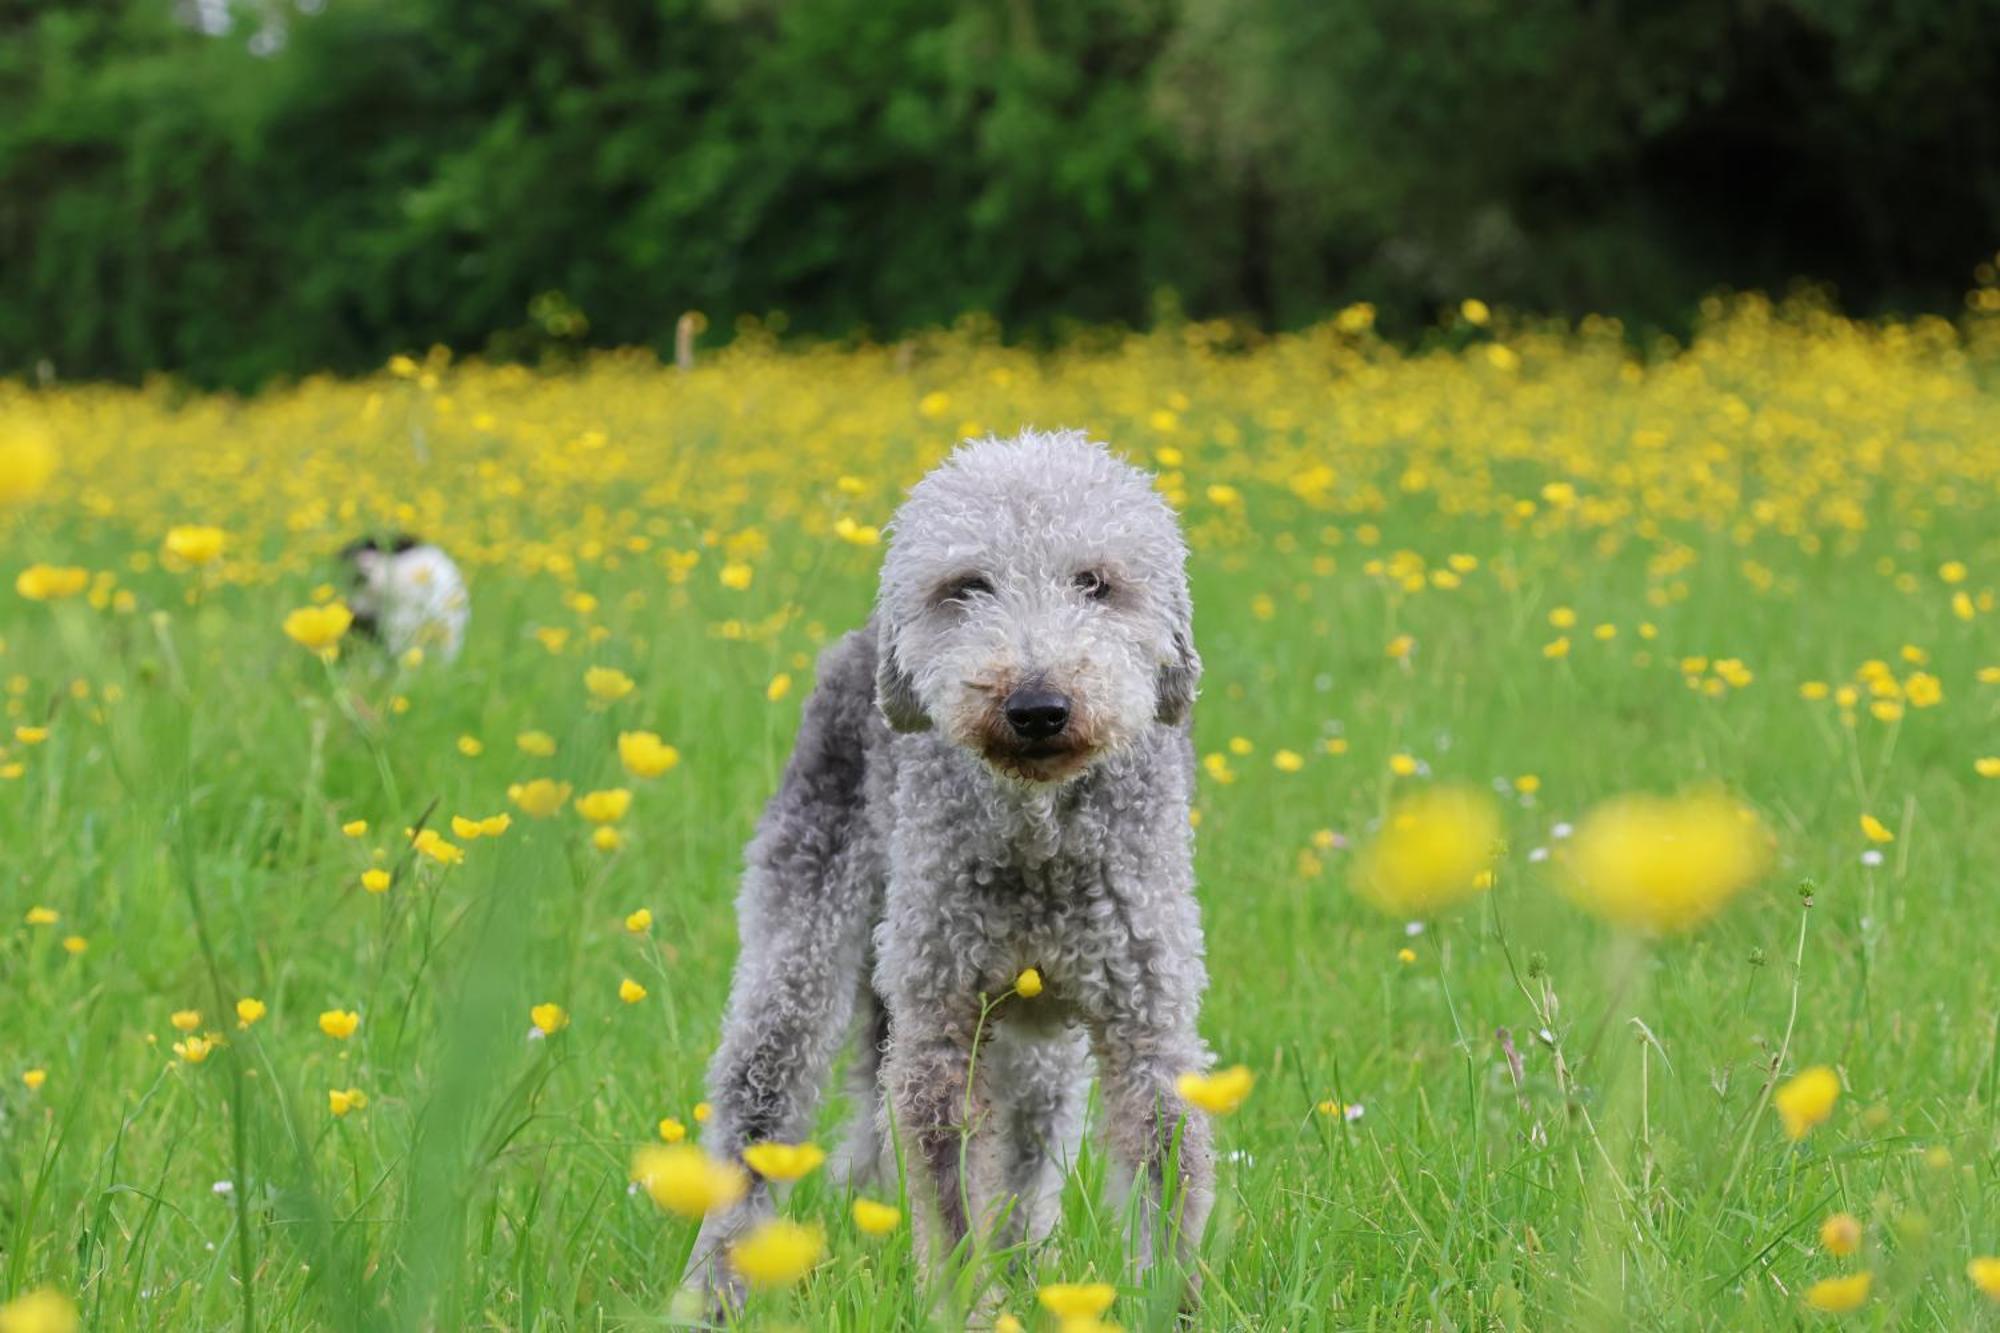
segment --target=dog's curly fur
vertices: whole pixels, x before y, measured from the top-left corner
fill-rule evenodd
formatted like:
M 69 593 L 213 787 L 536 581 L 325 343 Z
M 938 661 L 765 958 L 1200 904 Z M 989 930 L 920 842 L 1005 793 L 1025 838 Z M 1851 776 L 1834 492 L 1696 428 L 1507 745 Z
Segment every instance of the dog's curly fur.
M 1195 1024 L 1206 982 L 1188 813 L 1194 766 L 1186 725 L 1198 678 L 1182 537 L 1173 514 L 1143 474 L 1076 432 L 968 442 L 916 486 L 894 519 L 873 620 L 826 650 L 782 784 L 749 848 L 739 904 L 742 949 L 710 1078 L 709 1150 L 733 1158 L 755 1141 L 804 1139 L 829 1069 L 850 1029 L 862 1034 L 852 1080 L 860 1109 L 837 1161 L 859 1185 L 889 1168 L 888 1134 L 901 1135 L 926 1257 L 1004 1215 L 1015 1236 L 1038 1237 L 1053 1223 L 1065 1166 L 1080 1135 L 1091 1063 L 1101 1082 L 1106 1146 L 1143 1193 L 1133 1259 L 1143 1269 L 1164 1222 L 1184 1247 L 1199 1237 L 1212 1197 L 1212 1155 L 1206 1122 L 1182 1114 L 1175 1078 L 1211 1063 Z M 724 1303 L 741 1294 L 724 1258 L 728 1244 L 772 1210 L 763 1181 L 742 1204 L 704 1223 L 688 1277 Z M 1067 698 L 1070 718 L 1057 736 L 1024 741 L 1006 719 L 1006 699 L 1023 685 Z M 983 997 L 1004 995 L 1030 966 L 1045 980 L 1039 997 L 1008 996 L 993 1012 L 974 1062 Z M 1162 1215 L 1167 1161 L 1178 1161 L 1177 1209 Z

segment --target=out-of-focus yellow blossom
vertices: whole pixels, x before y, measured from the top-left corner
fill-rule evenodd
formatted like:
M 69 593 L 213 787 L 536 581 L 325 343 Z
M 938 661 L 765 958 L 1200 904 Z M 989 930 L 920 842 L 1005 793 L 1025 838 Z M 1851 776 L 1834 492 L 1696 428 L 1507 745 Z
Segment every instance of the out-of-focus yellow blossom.
M 650 910 L 645 908 L 639 908 L 627 915 L 624 921 L 625 930 L 633 934 L 642 934 L 650 930 L 654 919 Z
M 1015 984 L 1015 992 L 1023 998 L 1031 999 L 1040 995 L 1043 990 L 1043 980 L 1038 970 L 1031 967 L 1024 970 L 1018 974 Z
M 329 1089 L 328 1094 L 329 1111 L 336 1118 L 344 1118 L 352 1111 L 364 1109 L 369 1102 L 364 1090 L 352 1087 L 344 1089 Z
M 768 701 L 775 702 L 782 700 L 789 693 L 792 683 L 792 676 L 786 672 L 779 672 L 772 677 L 767 686 L 765 693 Z
M 21 571 L 14 582 L 17 593 L 28 600 L 39 601 L 63 600 L 83 593 L 89 584 L 89 572 L 81 567 L 34 564 Z
M 733 561 L 723 565 L 719 571 L 718 577 L 721 584 L 726 588 L 739 591 L 748 589 L 754 580 L 755 568 L 747 563 Z
M 794 1144 L 764 1142 L 751 1145 L 743 1150 L 742 1159 L 749 1168 L 765 1178 L 783 1181 L 795 1181 L 810 1173 L 825 1162 L 826 1153 L 811 1143 Z
M 201 1026 L 201 1016 L 198 1010 L 184 1010 L 174 1011 L 170 1016 L 170 1025 L 180 1032 L 187 1033 L 192 1032 Z
M 23 745 L 30 746 L 42 744 L 47 740 L 50 733 L 48 727 L 38 726 L 24 726 L 16 727 L 14 733 L 16 740 Z
M 665 1117 L 658 1122 L 657 1131 L 660 1138 L 663 1142 L 670 1144 L 682 1142 L 686 1138 L 687 1132 L 685 1125 L 678 1119 L 671 1117 Z
M 572 789 L 571 784 L 546 778 L 537 778 L 524 783 L 512 783 L 507 790 L 508 797 L 518 808 L 531 817 L 544 818 L 554 815 L 568 802 Z
M 1836 1257 L 1847 1257 L 1857 1252 L 1861 1244 L 1863 1232 L 1860 1222 L 1850 1213 L 1843 1211 L 1829 1215 L 1821 1224 L 1819 1234 L 1821 1246 L 1830 1254 Z
M 86 937 L 74 934 L 64 938 L 62 944 L 63 950 L 73 956 L 79 956 L 88 950 L 89 945 Z
M 484 753 L 484 743 L 476 737 L 469 735 L 461 735 L 455 743 L 457 751 L 463 756 L 469 758 L 476 758 Z
M 1896 835 L 1872 814 L 1862 813 L 1859 821 L 1861 830 L 1870 842 L 1885 843 L 1894 841 Z
M 1969 1278 L 1982 1293 L 1995 1302 L 2000 1302 L 2000 1256 L 1981 1256 L 1970 1261 L 1966 1270 Z
M 1864 1271 L 1856 1274 L 1819 1280 L 1806 1288 L 1803 1299 L 1806 1305 L 1814 1311 L 1831 1314 L 1849 1313 L 1861 1307 L 1868 1298 L 1872 1284 L 1872 1272 Z
M 825 1252 L 824 1234 L 818 1226 L 801 1224 L 782 1218 L 774 1218 L 759 1225 L 746 1237 L 729 1247 L 730 1264 L 752 1287 L 771 1288 L 789 1285 L 801 1279 L 819 1263 Z
M 1185 1072 L 1176 1077 L 1176 1090 L 1184 1101 L 1212 1114 L 1232 1114 L 1248 1099 L 1256 1078 L 1246 1066 L 1236 1065 L 1213 1073 Z
M 80 1326 L 78 1311 L 70 1299 L 52 1288 L 41 1288 L 21 1295 L 0 1305 L 0 1333 L 76 1333 Z
M 2000 777 L 2000 756 L 1982 756 L 1974 760 L 1974 771 L 1981 777 L 1991 779 Z
M 1098 1320 L 1109 1310 L 1116 1298 L 1116 1288 L 1107 1282 L 1082 1284 L 1062 1283 L 1045 1285 L 1038 1289 L 1037 1298 L 1042 1307 L 1060 1320 Z
M 518 751 L 533 757 L 542 758 L 552 757 L 557 751 L 557 743 L 554 737 L 545 731 L 535 730 L 528 730 L 520 733 L 515 737 Z
M 1492 798 L 1474 789 L 1447 786 L 1422 790 L 1401 798 L 1392 806 L 1379 831 L 1358 851 L 1350 880 L 1362 897 L 1383 911 L 1404 915 L 1426 915 L 1447 909 L 1480 893 L 1479 876 L 1491 866 L 1502 832 Z
M 586 670 L 584 678 L 586 689 L 592 699 L 600 703 L 616 702 L 630 695 L 636 687 L 635 681 L 623 671 L 616 668 L 593 666 Z
M 171 561 L 187 567 L 196 567 L 210 564 L 221 558 L 228 537 L 221 528 L 208 525 L 178 525 L 168 529 L 163 540 L 163 552 Z
M 24 917 L 26 924 L 43 926 L 57 924 L 60 920 L 60 915 L 54 909 L 38 905 L 29 908 Z
M 625 770 L 635 778 L 648 779 L 659 776 L 675 767 L 680 762 L 680 754 L 674 746 L 663 743 L 657 734 L 646 731 L 620 732 L 617 742 L 619 759 Z
M 42 493 L 57 467 L 56 449 L 42 433 L 10 424 L 0 428 L 0 505 L 10 505 L 34 498 Z
M 31 1091 L 39 1091 L 45 1084 L 47 1076 L 46 1071 L 40 1068 L 31 1068 L 23 1071 L 22 1078 L 24 1084 Z
M 371 868 L 361 873 L 360 882 L 366 891 L 373 894 L 379 894 L 385 892 L 392 886 L 392 877 L 389 871 L 379 868 Z
M 370 827 L 367 821 L 362 819 L 355 819 L 341 825 L 341 831 L 343 835 L 351 839 L 357 839 L 366 835 Z
M 1297 773 L 1305 767 L 1304 757 L 1297 752 L 1287 749 L 1280 749 L 1273 754 L 1273 766 L 1283 773 Z
M 589 822 L 600 824 L 613 823 L 625 817 L 630 808 L 632 795 L 629 789 L 613 788 L 588 792 L 576 799 L 575 807 L 580 815 Z
M 628 1004 L 635 1004 L 647 998 L 648 993 L 645 987 L 629 976 L 620 981 L 618 989 L 619 999 Z
M 463 863 L 464 858 L 463 849 L 443 838 L 436 830 L 427 828 L 419 831 L 412 840 L 412 846 L 419 853 L 442 865 L 453 866 Z
M 600 852 L 609 854 L 618 850 L 623 844 L 623 837 L 616 827 L 609 825 L 600 825 L 591 831 L 591 842 L 593 847 Z
M 235 1008 L 240 1028 L 247 1029 L 265 1017 L 268 1011 L 266 1004 L 259 999 L 252 997 L 243 997 L 236 1001 Z
M 546 1035 L 552 1035 L 567 1027 L 570 1022 L 569 1014 L 561 1005 L 551 1002 L 545 1002 L 531 1006 L 530 1015 L 534 1027 Z
M 874 1237 L 884 1236 L 895 1230 L 901 1220 L 901 1211 L 894 1206 L 858 1196 L 851 1205 L 851 1215 L 858 1229 L 867 1235 Z
M 174 1042 L 172 1046 L 173 1052 L 188 1064 L 197 1064 L 204 1062 L 220 1043 L 219 1039 L 213 1037 L 191 1034 L 183 1040 Z
M 713 1211 L 733 1205 L 748 1191 L 749 1177 L 739 1165 L 713 1159 L 693 1144 L 676 1143 L 665 1146 L 653 1145 L 640 1148 L 634 1157 L 630 1175 L 659 1206 L 682 1217 L 698 1219 Z
M 1688 930 L 1706 921 L 1763 874 L 1770 860 L 1770 836 L 1751 810 L 1718 794 L 1698 794 L 1671 798 L 1634 794 L 1609 800 L 1589 813 L 1578 825 L 1561 882 L 1569 897 L 1587 910 L 1614 924 L 1657 932 Z
M 312 651 L 324 653 L 335 648 L 354 622 L 352 612 L 343 602 L 333 602 L 325 605 L 302 607 L 294 610 L 286 616 L 283 622 L 284 633 L 295 642 Z
M 1801 1071 L 1776 1089 L 1771 1102 L 1779 1114 L 1784 1131 L 1789 1139 L 1799 1140 L 1830 1117 L 1841 1092 L 1838 1076 L 1828 1066 L 1813 1066 Z
M 325 1035 L 336 1040 L 348 1040 L 358 1028 L 360 1021 L 359 1012 L 334 1009 L 321 1012 L 318 1018 L 318 1026 Z

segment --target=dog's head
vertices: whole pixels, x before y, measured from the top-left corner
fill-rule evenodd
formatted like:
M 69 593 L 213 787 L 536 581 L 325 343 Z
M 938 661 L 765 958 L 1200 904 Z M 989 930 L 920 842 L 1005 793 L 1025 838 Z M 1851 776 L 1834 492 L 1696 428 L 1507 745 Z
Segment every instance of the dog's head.
M 393 578 L 396 557 L 415 549 L 422 544 L 419 539 L 408 534 L 398 533 L 383 537 L 365 536 L 354 540 L 341 549 L 339 555 L 350 571 L 350 586 L 345 600 L 354 615 L 354 627 L 357 632 L 371 636 L 377 635 L 385 602 L 394 595 Z
M 891 525 L 878 602 L 878 703 L 891 724 L 903 732 L 935 727 L 1004 776 L 1027 782 L 1062 782 L 1133 741 L 1147 726 L 1180 724 L 1193 701 L 1201 667 L 1193 645 L 1184 544 L 1175 516 L 1143 474 L 1079 432 L 1024 432 L 1014 439 L 968 442 L 913 488 Z

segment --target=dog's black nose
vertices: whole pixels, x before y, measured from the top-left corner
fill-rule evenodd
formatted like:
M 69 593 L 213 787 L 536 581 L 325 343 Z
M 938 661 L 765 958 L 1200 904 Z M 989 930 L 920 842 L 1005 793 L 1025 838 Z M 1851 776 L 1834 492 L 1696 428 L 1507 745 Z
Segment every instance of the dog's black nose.
M 1006 700 L 1005 713 L 1010 726 L 1018 737 L 1025 740 L 1044 740 L 1058 735 L 1067 724 L 1070 712 L 1069 699 L 1042 686 L 1025 686 L 1014 691 Z

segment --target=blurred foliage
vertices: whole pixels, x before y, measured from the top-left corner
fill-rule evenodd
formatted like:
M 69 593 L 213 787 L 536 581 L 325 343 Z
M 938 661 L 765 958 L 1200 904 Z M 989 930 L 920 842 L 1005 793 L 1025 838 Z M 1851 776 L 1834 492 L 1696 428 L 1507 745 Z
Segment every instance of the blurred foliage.
M 203 382 L 246 385 L 323 368 L 352 371 L 431 343 L 536 359 L 585 343 L 669 345 L 679 312 L 763 316 L 796 331 L 885 334 L 987 311 L 1010 333 L 1043 334 L 1076 322 L 1143 322 L 1165 307 L 1293 325 L 1353 300 L 1374 300 L 1392 331 L 1465 294 L 1552 311 L 1601 310 L 1672 328 L 1713 285 L 1780 286 L 1798 275 L 1828 280 L 1858 309 L 1950 304 L 2000 232 L 2000 26 L 1992 0 L 1698 0 L 1670 6 L 1439 0 L 606 0 L 238 0 L 0 0 L 0 372 L 132 377 L 166 368 Z

